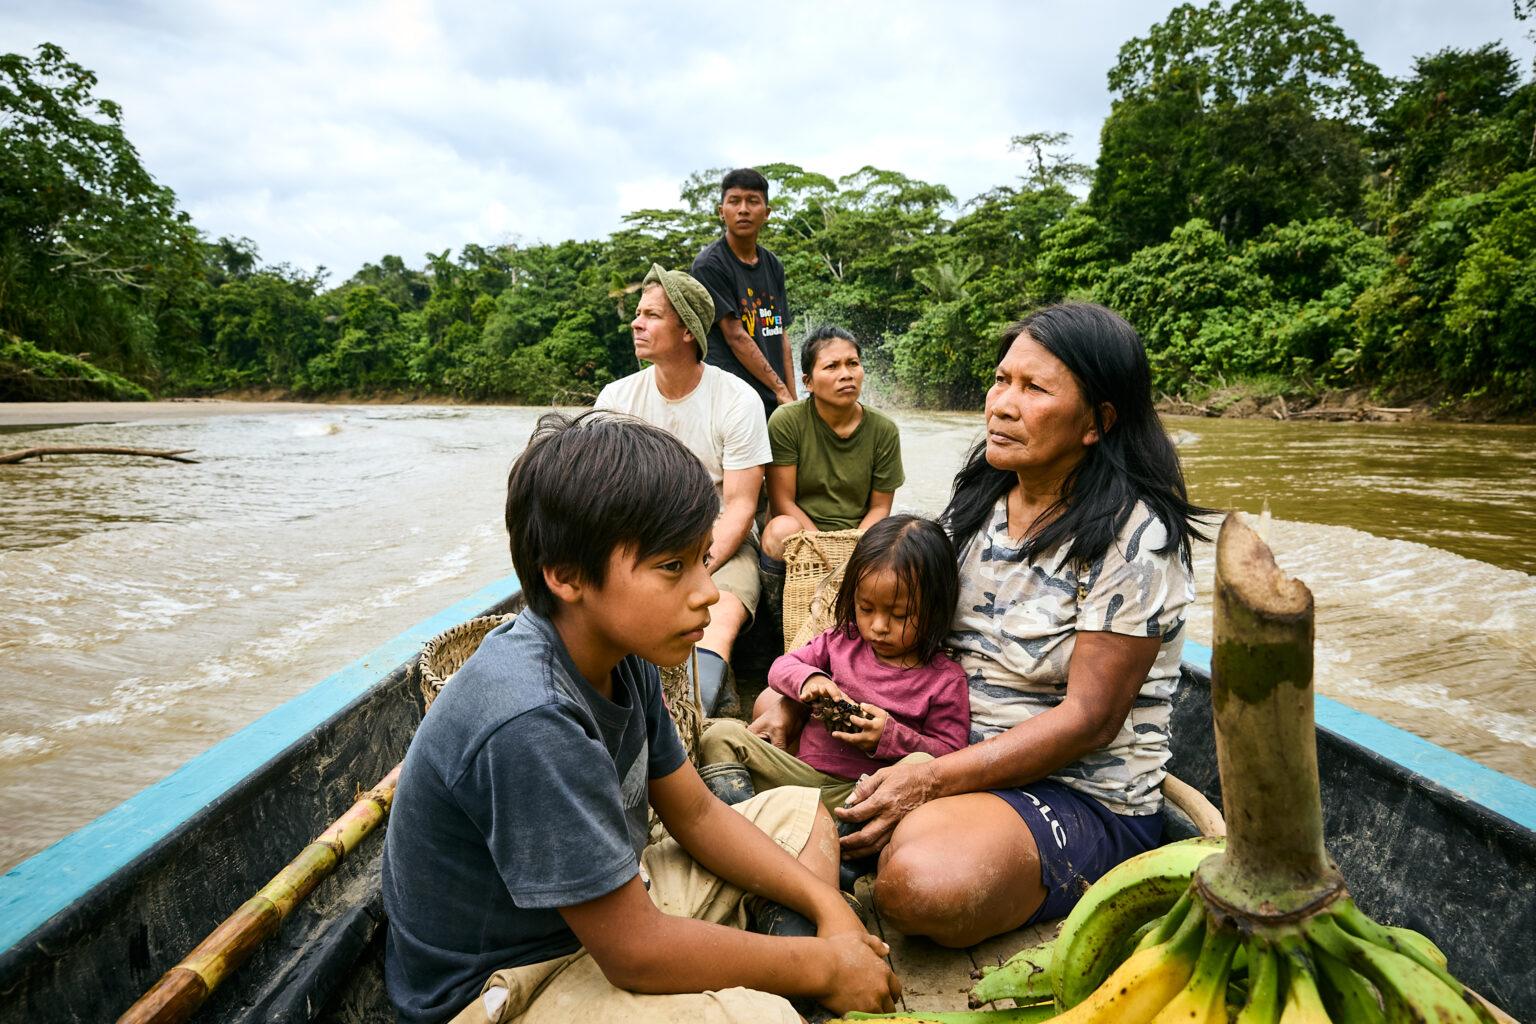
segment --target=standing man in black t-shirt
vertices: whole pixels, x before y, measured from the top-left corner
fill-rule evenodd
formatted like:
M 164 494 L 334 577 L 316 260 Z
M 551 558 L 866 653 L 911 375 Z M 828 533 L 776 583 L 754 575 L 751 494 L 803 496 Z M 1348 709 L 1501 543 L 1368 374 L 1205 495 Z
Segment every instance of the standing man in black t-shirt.
M 748 383 L 763 401 L 766 417 L 779 405 L 796 401 L 791 348 L 787 331 L 789 316 L 782 263 L 774 254 L 756 243 L 769 212 L 767 180 L 757 170 L 745 168 L 729 171 L 722 180 L 719 211 L 725 234 L 705 248 L 692 263 L 691 275 L 706 286 L 715 300 L 715 322 L 711 325 L 705 361 L 727 371 Z

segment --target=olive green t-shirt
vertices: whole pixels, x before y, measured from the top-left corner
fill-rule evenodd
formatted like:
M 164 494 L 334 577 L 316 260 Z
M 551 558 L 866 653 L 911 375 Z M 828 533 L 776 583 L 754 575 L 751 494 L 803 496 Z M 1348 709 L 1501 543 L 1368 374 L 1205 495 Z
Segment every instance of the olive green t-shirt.
M 768 425 L 773 465 L 796 465 L 796 503 L 822 531 L 856 528 L 866 512 L 872 491 L 893 492 L 904 482 L 898 427 L 889 417 L 865 406 L 860 424 L 848 438 L 840 438 L 815 411 L 813 398 L 781 406 L 772 413 Z

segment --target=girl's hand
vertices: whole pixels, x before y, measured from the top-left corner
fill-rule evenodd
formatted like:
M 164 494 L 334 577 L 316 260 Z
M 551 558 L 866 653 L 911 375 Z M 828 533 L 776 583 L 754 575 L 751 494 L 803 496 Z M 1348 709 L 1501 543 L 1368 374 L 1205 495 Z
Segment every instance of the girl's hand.
M 889 719 L 889 714 L 875 705 L 861 702 L 859 706 L 866 712 L 864 716 L 855 715 L 851 716 L 852 723 L 860 728 L 855 732 L 832 732 L 832 736 L 850 744 L 872 755 L 877 748 L 885 727 Z
M 835 700 L 846 700 L 846 698 L 830 677 L 823 674 L 817 674 L 812 676 L 803 684 L 799 698 L 802 703 L 808 703 L 814 699 L 823 698 Z
M 855 787 L 847 806 L 833 809 L 833 814 L 839 821 L 864 824 L 859 831 L 841 838 L 841 846 L 843 858 L 860 857 L 876 853 L 888 843 L 892 832 L 905 815 L 927 801 L 940 796 L 934 760 L 890 765 L 861 780 Z

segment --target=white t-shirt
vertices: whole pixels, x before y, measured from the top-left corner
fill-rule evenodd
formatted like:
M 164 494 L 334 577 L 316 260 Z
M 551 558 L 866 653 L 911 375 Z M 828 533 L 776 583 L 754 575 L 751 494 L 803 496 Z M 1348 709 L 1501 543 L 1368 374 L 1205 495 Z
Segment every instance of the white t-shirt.
M 770 464 L 772 456 L 762 403 L 752 389 L 737 377 L 705 363 L 703 377 L 693 391 L 678 400 L 664 398 L 656 383 L 654 365 L 604 386 L 594 407 L 629 414 L 672 433 L 700 459 L 720 493 L 725 472 Z

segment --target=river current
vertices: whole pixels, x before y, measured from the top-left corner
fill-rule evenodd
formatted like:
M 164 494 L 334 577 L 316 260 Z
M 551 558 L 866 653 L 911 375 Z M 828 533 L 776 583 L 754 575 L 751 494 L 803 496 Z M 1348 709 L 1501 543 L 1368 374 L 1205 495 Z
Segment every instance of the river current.
M 50 427 L 0 433 L 0 448 L 50 444 L 103 444 L 196 449 L 199 465 L 90 456 L 0 468 L 0 822 L 0 871 L 48 845 L 406 627 L 511 571 L 501 519 L 506 470 L 531 431 L 540 410 L 490 407 L 376 406 L 211 417 L 190 406 L 184 418 Z M 1197 502 L 1220 508 L 1273 509 L 1276 558 L 1316 593 L 1318 690 L 1527 782 L 1536 779 L 1536 428 L 1409 424 L 1337 424 L 1168 418 Z M 943 506 L 952 474 L 980 428 L 976 414 L 898 412 L 909 482 L 897 493 L 896 508 L 935 515 Z M 1190 636 L 1209 642 L 1211 547 L 1195 552 L 1200 604 L 1190 617 Z

